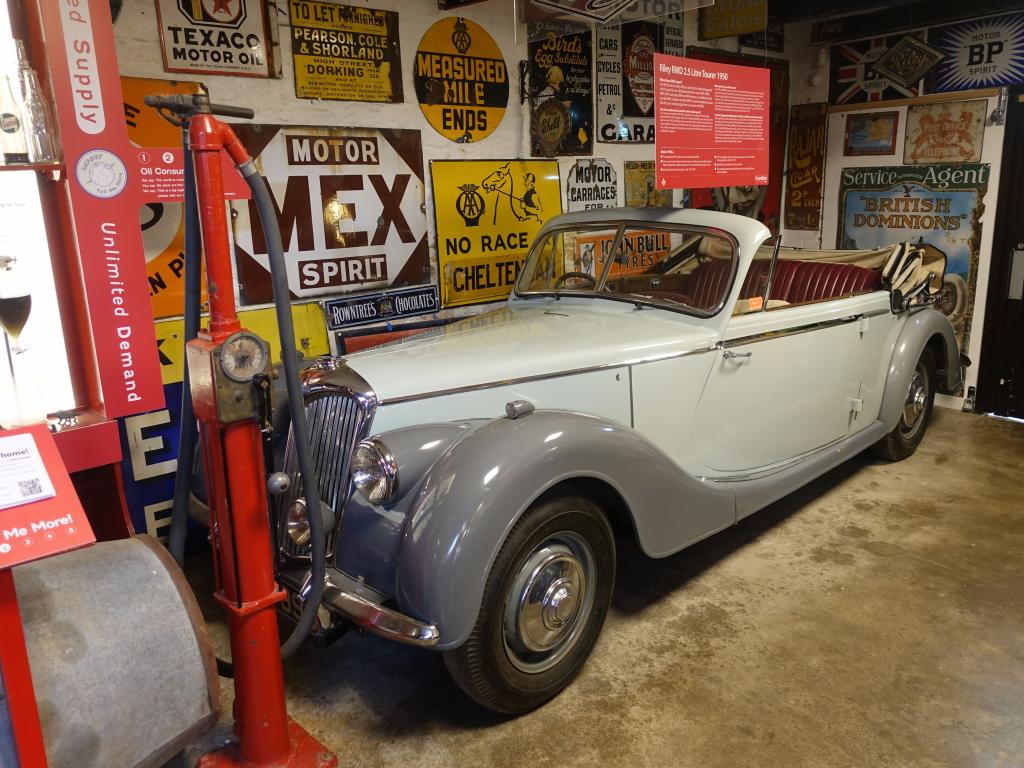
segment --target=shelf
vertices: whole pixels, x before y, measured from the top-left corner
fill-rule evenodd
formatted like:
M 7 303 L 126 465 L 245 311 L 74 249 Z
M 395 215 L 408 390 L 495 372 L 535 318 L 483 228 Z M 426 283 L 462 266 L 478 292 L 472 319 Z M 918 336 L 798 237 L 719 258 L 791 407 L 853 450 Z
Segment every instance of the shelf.
M 43 172 L 47 173 L 50 179 L 56 181 L 62 176 L 65 170 L 65 165 L 61 162 L 53 162 L 51 163 L 28 163 L 6 164 L 0 164 L 0 172 L 7 171 L 28 171 Z
M 118 427 L 116 421 L 110 420 L 93 410 L 75 411 L 77 422 L 66 426 L 60 426 L 51 420 L 51 431 L 69 473 L 120 462 L 122 454 Z

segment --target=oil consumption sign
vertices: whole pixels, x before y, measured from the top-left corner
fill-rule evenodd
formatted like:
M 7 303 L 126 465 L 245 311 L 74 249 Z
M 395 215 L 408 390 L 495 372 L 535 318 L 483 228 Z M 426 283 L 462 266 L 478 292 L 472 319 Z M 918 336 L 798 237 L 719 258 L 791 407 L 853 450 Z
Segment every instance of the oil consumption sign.
M 493 132 L 502 119 L 508 103 L 509 87 L 507 68 L 499 48 L 491 36 L 475 22 L 458 17 L 449 17 L 436 22 L 425 33 L 417 49 L 414 70 L 414 81 L 417 99 L 428 122 L 443 136 L 458 143 L 468 143 L 481 140 Z

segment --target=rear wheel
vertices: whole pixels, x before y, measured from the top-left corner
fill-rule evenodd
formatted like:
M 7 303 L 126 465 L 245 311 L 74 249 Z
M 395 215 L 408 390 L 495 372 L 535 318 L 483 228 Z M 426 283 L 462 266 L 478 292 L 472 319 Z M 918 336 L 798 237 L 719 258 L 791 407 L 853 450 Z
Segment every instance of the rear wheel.
M 878 456 L 889 461 L 897 461 L 907 458 L 914 452 L 921 441 L 927 428 L 932 411 L 936 389 L 936 368 L 935 359 L 931 349 L 924 348 L 912 376 L 910 387 L 897 424 L 894 429 L 872 447 L 873 452 Z
M 507 714 L 520 714 L 536 708 L 564 689 L 581 669 L 601 630 L 610 601 L 615 569 L 614 535 L 603 512 L 585 497 L 567 495 L 540 501 L 524 514 L 506 539 L 488 576 L 478 619 L 468 640 L 459 648 L 445 653 L 444 658 L 451 675 L 469 696 L 487 708 Z

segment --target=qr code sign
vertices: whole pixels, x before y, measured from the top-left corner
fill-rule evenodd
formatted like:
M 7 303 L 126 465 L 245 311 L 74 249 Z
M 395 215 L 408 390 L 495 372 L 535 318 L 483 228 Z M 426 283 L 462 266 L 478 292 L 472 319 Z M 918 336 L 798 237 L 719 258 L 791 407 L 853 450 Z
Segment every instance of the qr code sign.
M 21 480 L 17 481 L 22 498 L 41 494 L 43 490 L 40 481 L 37 479 Z

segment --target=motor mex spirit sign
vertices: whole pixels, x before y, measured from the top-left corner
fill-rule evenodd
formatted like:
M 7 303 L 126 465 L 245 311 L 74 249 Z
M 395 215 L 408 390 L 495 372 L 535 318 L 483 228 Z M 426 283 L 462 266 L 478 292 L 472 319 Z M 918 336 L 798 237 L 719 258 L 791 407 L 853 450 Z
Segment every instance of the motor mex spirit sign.
M 420 131 L 405 130 L 240 124 L 235 128 L 270 187 L 285 250 L 289 288 L 293 298 L 306 298 L 425 283 L 429 280 L 429 270 Z M 248 305 L 273 301 L 266 246 L 252 200 L 233 203 L 235 251 L 242 302 Z

